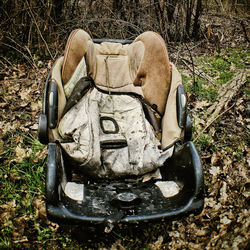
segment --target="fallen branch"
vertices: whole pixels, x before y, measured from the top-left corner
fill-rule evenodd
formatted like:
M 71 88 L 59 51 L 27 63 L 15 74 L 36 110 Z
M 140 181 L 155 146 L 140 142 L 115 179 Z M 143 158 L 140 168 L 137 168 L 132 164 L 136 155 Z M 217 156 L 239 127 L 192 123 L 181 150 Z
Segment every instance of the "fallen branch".
M 215 102 L 207 111 L 205 117 L 206 118 L 208 118 L 209 115 L 208 124 L 212 120 L 220 113 L 223 108 L 227 109 L 227 107 L 229 103 L 232 99 L 236 93 L 240 88 L 246 81 L 246 72 L 243 70 L 242 70 L 230 81 L 225 85 L 225 84 L 220 88 L 218 97 L 218 101 Z
M 228 109 L 228 105 L 232 99 L 238 91 L 242 85 L 246 82 L 247 78 L 247 72 L 244 70 L 242 70 L 230 81 L 225 85 L 225 84 L 222 86 L 219 92 L 218 101 L 217 101 L 208 109 L 204 119 L 207 119 L 207 124 L 205 127 L 198 135 L 193 141 L 197 141 L 200 137 L 211 125 L 213 123 L 220 117 L 234 107 L 235 103 L 231 106 Z M 220 112 L 224 109 L 225 109 L 222 113 Z

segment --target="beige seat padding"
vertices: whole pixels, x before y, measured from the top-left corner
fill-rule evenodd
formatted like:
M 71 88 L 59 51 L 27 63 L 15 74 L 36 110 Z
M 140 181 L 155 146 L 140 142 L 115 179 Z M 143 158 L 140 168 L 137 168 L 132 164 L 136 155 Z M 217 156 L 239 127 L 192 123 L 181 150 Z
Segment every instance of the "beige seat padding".
M 167 101 L 165 110 L 164 115 L 162 119 L 162 138 L 161 145 L 162 143 L 162 148 L 164 148 L 168 147 L 184 136 L 183 133 L 182 129 L 179 127 L 177 118 L 177 114 L 176 99 L 177 89 L 180 84 L 182 84 L 182 79 L 180 74 L 174 64 L 172 64 L 172 76 L 171 87 Z
M 132 44 L 124 45 L 117 43 L 104 42 L 101 44 L 95 44 L 84 30 L 79 29 L 72 32 L 69 37 L 66 47 L 63 63 L 60 61 L 55 69 L 57 73 L 55 77 L 60 89 L 70 80 L 83 56 L 85 57 L 87 68 L 87 72 L 93 79 L 98 87 L 106 91 L 129 92 L 137 93 L 143 96 L 149 103 L 157 105 L 158 109 L 163 116 L 162 121 L 162 149 L 170 146 L 183 136 L 183 130 L 178 126 L 176 106 L 176 93 L 178 85 L 181 84 L 181 76 L 176 68 L 172 63 L 172 81 L 171 78 L 168 55 L 164 40 L 157 33 L 149 31 L 138 36 Z M 61 94 L 62 105 L 59 101 L 59 118 L 66 101 L 65 96 Z M 60 80 L 58 67 L 62 66 L 62 83 Z M 54 139 L 59 134 L 54 132 Z
M 53 81 L 57 84 L 58 90 L 58 119 L 60 119 L 64 108 L 66 104 L 66 98 L 63 87 L 61 76 L 61 71 L 64 59 L 65 58 L 61 57 L 57 59 L 53 66 L 53 68 L 51 76 L 51 81 Z M 53 129 L 49 129 L 49 141 L 52 141 L 61 140 L 61 138 L 58 132 L 57 128 Z
M 120 92 L 130 92 L 139 94 L 143 96 L 142 88 L 134 86 L 132 78 L 132 73 L 136 70 L 132 70 L 131 63 L 131 59 L 129 55 L 130 46 L 117 43 L 104 42 L 101 44 L 96 44 L 89 40 L 88 45 L 88 49 L 85 57 L 88 68 L 88 73 L 92 78 L 97 86 L 103 90 L 107 91 Z M 144 45 L 139 43 L 134 46 L 131 46 L 131 48 L 136 47 L 143 51 L 144 49 Z M 137 56 L 137 61 L 139 60 Z
M 62 67 L 64 57 L 63 59 L 63 57 L 59 57 L 55 63 L 54 63 L 52 72 L 51 76 L 51 80 L 55 82 L 57 84 L 58 90 L 58 116 L 61 117 L 63 110 L 66 104 L 66 99 L 63 86 L 60 72 Z
M 92 77 L 94 81 L 97 86 L 105 88 L 118 89 L 127 85 L 132 84 L 132 80 L 130 76 L 129 57 L 128 59 L 127 50 L 128 46 L 123 46 L 122 44 L 116 43 L 103 42 L 102 44 L 94 44 L 93 42 L 89 42 L 89 48 L 86 55 L 86 62 L 88 66 L 88 74 Z
M 91 40 L 91 38 L 88 34 L 88 33 L 81 29 L 77 29 L 77 30 L 72 31 L 67 41 L 66 47 L 65 48 L 64 59 L 62 67 L 62 80 L 63 84 L 65 84 L 69 81 L 75 70 L 78 64 L 81 60 L 82 58 L 85 54 L 88 47 L 87 46 L 88 40 Z
M 166 101 L 168 96 L 170 85 L 170 75 L 169 60 L 166 46 L 164 41 L 162 37 L 156 33 L 151 31 L 143 33 L 135 39 L 135 42 L 142 41 L 145 47 L 145 52 L 138 70 L 136 77 L 133 82 L 135 86 L 141 86 L 145 99 L 149 101 L 152 104 L 156 104 L 160 113 L 163 114 L 165 109 Z
M 90 37 L 85 31 L 79 29 L 72 32 L 68 40 L 65 51 L 65 58 L 63 63 L 62 76 L 63 84 L 66 84 L 72 75 L 75 69 L 83 56 L 85 57 L 88 70 L 88 74 L 92 77 L 96 85 L 104 90 L 133 92 L 142 94 L 149 103 L 157 105 L 158 111 L 162 114 L 164 113 L 166 101 L 170 86 L 170 77 L 168 53 L 163 39 L 157 33 L 150 31 L 145 32 L 136 38 L 132 44 L 124 45 L 117 43 L 113 43 L 105 42 L 101 44 L 94 44 Z

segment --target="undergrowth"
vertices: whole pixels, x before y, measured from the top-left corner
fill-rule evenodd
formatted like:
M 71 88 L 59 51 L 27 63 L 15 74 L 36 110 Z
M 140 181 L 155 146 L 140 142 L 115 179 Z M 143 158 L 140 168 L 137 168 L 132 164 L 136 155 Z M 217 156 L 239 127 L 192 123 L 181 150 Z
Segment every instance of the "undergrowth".
M 194 81 L 194 77 L 191 71 L 187 71 L 181 64 L 180 67 L 182 74 L 182 79 L 190 100 L 192 102 L 198 102 L 200 103 L 192 112 L 193 106 L 191 102 L 190 112 L 193 117 L 193 135 L 194 139 L 197 136 L 198 132 L 195 122 L 196 118 L 199 122 L 206 113 L 206 110 L 217 100 L 218 96 L 218 90 L 225 87 L 222 86 L 232 79 L 239 70 L 244 69 L 249 63 L 250 54 L 248 48 L 240 47 L 242 48 L 228 48 L 220 51 L 220 53 L 216 52 L 213 56 L 205 56 L 194 58 L 194 64 L 201 73 L 199 76 L 195 75 L 195 84 Z M 195 143 L 198 149 L 202 151 L 210 147 L 211 145 L 212 152 L 215 148 L 211 133 L 205 133 L 200 135 Z M 249 95 L 249 88 L 245 88 L 244 91 L 247 97 Z M 209 77 L 210 80 L 203 78 L 204 75 Z
M 32 135 L 28 133 L 21 133 L 17 128 L 16 132 L 10 131 L 3 133 L 1 141 L 0 162 L 1 160 L 0 173 L 0 184 L 1 188 L 0 199 L 1 223 L 0 248 L 5 248 L 32 247 L 32 242 L 44 248 L 79 248 L 79 245 L 73 240 L 72 236 L 58 229 L 57 225 L 52 223 L 48 222 L 44 210 L 44 192 L 46 160 L 46 148 L 37 140 L 36 135 Z M 244 68 L 249 58 L 249 54 L 247 50 L 243 48 L 237 49 L 226 49 L 212 56 L 206 56 L 199 58 L 195 58 L 195 64 L 199 69 L 215 81 L 212 83 L 203 78 L 195 76 L 199 85 L 194 85 L 193 80 L 193 76 L 182 68 L 183 81 L 190 99 L 189 107 L 193 119 L 205 126 L 205 122 L 202 118 L 207 108 L 217 99 L 218 93 L 218 89 L 234 77 L 235 72 L 239 69 Z M 244 156 L 243 149 L 246 146 L 243 141 L 237 144 L 239 139 L 236 135 L 228 139 L 227 131 L 221 129 L 217 134 L 217 139 L 213 130 L 205 132 L 199 137 L 195 143 L 202 155 L 213 154 L 218 148 L 231 153 L 237 161 L 243 161 Z M 168 235 L 168 231 L 164 232 L 161 226 L 155 226 L 141 232 L 139 229 L 135 241 L 131 240 L 132 236 L 128 234 L 127 238 L 120 230 L 113 231 L 111 235 L 114 241 L 117 242 L 117 247 L 122 246 L 128 248 L 132 248 L 137 246 L 144 247 L 148 247 L 151 242 L 157 241 L 156 235 Z M 30 110 L 21 112 L 20 118 L 26 120 L 30 118 Z M 198 129 L 194 122 L 194 137 L 196 137 Z M 247 87 L 244 91 L 246 96 L 249 96 L 249 90 Z M 234 142 L 234 149 L 230 144 L 230 140 Z M 143 237 L 147 237 L 147 242 L 142 241 Z M 211 185 L 208 180 L 204 180 L 207 185 Z M 87 241 L 82 244 L 89 244 Z
M 249 61 L 249 53 L 248 49 L 239 48 L 237 49 L 227 49 L 223 50 L 219 53 L 216 52 L 214 56 L 206 56 L 195 59 L 195 65 L 200 71 L 205 73 L 205 75 L 209 75 L 213 80 L 213 84 L 208 81 L 200 76 L 195 77 L 197 85 L 193 83 L 193 78 L 191 74 L 184 74 L 182 75 L 184 83 L 186 87 L 187 92 L 191 93 L 197 96 L 201 100 L 205 100 L 213 102 L 216 100 L 217 96 L 218 88 L 222 85 L 231 80 L 234 77 L 236 70 L 244 68 Z

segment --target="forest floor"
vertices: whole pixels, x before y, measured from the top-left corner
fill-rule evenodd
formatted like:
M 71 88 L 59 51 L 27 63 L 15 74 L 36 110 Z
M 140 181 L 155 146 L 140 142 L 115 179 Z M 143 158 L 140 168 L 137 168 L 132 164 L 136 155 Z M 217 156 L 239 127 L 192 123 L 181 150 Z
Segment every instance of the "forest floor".
M 183 77 L 183 82 L 188 93 L 189 104 L 188 108 L 194 124 L 193 139 L 201 157 L 204 170 L 205 192 L 205 204 L 202 213 L 198 215 L 193 215 L 177 220 L 167 221 L 163 223 L 151 223 L 130 227 L 117 226 L 108 234 L 94 227 L 86 229 L 79 228 L 69 229 L 50 222 L 46 216 L 44 189 L 47 148 L 38 142 L 37 136 L 38 122 L 42 107 L 42 97 L 46 77 L 52 61 L 45 62 L 34 55 L 33 59 L 35 66 L 29 69 L 26 65 L 14 64 L 8 62 L 1 72 L 0 89 L 0 185 L 1 189 L 0 198 L 0 248 L 14 248 L 57 249 L 65 248 L 76 249 L 84 248 L 115 249 L 139 248 L 154 249 L 249 249 L 249 198 L 250 186 L 248 172 L 250 160 L 249 135 L 250 121 L 249 48 L 249 44 L 244 41 L 244 35 L 238 35 L 234 38 L 230 37 L 225 43 L 219 44 L 216 36 L 202 41 L 183 44 L 169 44 L 170 59 L 176 63 Z

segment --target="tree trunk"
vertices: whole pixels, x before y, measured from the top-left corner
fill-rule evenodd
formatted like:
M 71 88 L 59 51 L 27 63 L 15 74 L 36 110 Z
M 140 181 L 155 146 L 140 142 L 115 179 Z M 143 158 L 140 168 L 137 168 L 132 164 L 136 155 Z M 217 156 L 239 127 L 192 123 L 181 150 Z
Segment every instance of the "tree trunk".
M 199 39 L 200 29 L 199 17 L 202 11 L 202 0 L 197 0 L 196 11 L 194 21 L 194 23 L 193 27 L 192 36 L 197 40 Z

